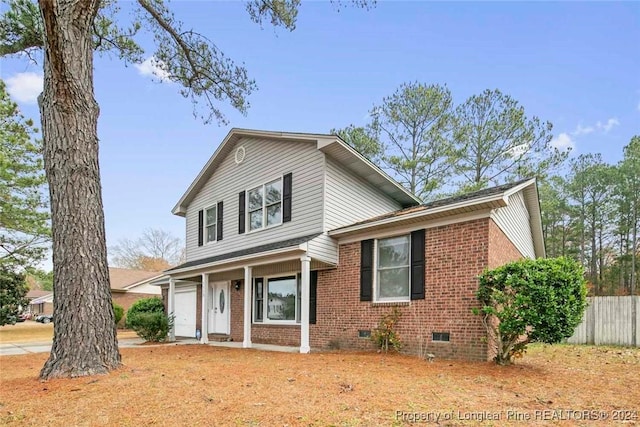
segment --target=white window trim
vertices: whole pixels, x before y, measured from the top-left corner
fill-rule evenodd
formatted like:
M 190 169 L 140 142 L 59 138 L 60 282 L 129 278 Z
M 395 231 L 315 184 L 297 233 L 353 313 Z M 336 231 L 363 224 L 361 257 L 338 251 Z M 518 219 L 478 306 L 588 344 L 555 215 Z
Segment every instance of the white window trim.
M 266 230 L 275 227 L 283 225 L 283 209 L 284 175 L 280 175 L 280 176 L 266 181 L 262 184 L 245 189 L 246 198 L 245 196 L 245 226 L 246 234 L 249 234 Z M 280 201 L 281 209 L 280 222 L 266 226 L 267 218 L 267 210 L 265 190 L 266 185 L 279 180 L 281 184 L 281 196 Z M 262 188 L 262 201 L 263 219 L 261 228 L 251 229 L 251 212 L 249 208 L 249 204 L 250 200 L 249 196 L 249 192 L 258 188 Z
M 217 233 L 217 223 L 218 213 L 217 209 L 218 205 L 218 201 L 208 206 L 203 209 L 203 231 L 202 229 L 203 237 L 203 241 L 204 245 L 208 245 L 216 242 L 218 238 Z M 207 240 L 208 235 L 207 230 L 208 225 L 206 221 L 207 221 L 207 210 L 211 209 L 215 209 L 215 216 L 214 221 L 212 225 L 215 231 L 215 239 L 210 241 Z
M 290 277 L 293 276 L 296 282 L 296 299 L 295 312 L 297 317 L 299 303 L 301 303 L 298 298 L 298 288 L 301 284 L 298 281 L 298 274 L 301 272 L 288 272 L 284 273 L 281 273 L 258 277 L 254 277 L 252 281 L 252 307 L 255 307 L 255 278 L 263 278 L 263 321 L 256 321 L 255 316 L 255 309 L 252 318 L 252 324 L 257 325 L 291 325 L 298 326 L 302 323 L 295 320 L 274 320 L 268 319 L 268 283 L 269 279 Z
M 402 233 L 404 234 L 397 234 L 374 239 L 373 268 L 373 303 L 403 303 L 412 301 L 411 300 L 411 234 Z M 409 253 L 408 276 L 409 290 L 407 297 L 399 298 L 378 298 L 379 291 L 378 286 L 378 241 L 396 237 L 402 237 L 406 236 L 409 237 Z

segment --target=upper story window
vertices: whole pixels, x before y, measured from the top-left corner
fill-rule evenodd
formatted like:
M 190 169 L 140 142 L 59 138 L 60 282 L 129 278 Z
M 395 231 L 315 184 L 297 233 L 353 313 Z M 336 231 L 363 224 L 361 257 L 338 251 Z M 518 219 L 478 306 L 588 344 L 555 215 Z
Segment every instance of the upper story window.
M 376 240 L 376 272 L 375 289 L 376 301 L 410 301 L 410 235 L 402 235 L 389 238 Z
M 222 240 L 223 236 L 223 202 L 220 201 L 215 204 L 204 209 L 198 211 L 198 246 L 202 246 L 207 243 Z
M 248 199 L 249 231 L 257 230 L 282 223 L 282 178 L 270 182 L 258 187 L 248 190 Z
M 242 235 L 246 231 L 254 231 L 259 230 L 291 221 L 292 217 L 292 173 L 287 173 L 281 177 L 265 184 L 239 193 L 238 222 L 238 233 Z
M 206 209 L 205 210 L 204 238 L 205 243 L 216 241 L 217 210 L 215 205 Z

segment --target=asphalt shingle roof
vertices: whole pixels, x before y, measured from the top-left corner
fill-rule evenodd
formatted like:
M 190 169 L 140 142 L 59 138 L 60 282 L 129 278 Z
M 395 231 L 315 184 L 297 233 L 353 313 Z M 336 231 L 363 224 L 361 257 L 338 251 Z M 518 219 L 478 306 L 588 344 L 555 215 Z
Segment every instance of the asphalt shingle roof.
M 172 272 L 173 271 L 196 266 L 235 258 L 288 247 L 295 246 L 308 241 L 320 235 L 322 233 L 317 233 L 311 235 L 300 237 L 253 247 L 197 260 L 187 262 L 165 271 L 168 272 Z

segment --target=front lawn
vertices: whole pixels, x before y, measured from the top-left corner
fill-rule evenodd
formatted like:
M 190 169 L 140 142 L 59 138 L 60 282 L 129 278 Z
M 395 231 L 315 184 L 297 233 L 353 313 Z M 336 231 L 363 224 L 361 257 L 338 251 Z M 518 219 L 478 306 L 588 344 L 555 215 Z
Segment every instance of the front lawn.
M 48 355 L 0 356 L 0 425 L 92 425 L 138 426 L 143 425 L 220 425 L 259 426 L 306 425 L 403 425 L 415 418 L 434 421 L 437 416 L 441 425 L 477 424 L 483 418 L 483 425 L 502 425 L 520 416 L 520 424 L 556 424 L 560 417 L 583 425 L 585 417 L 620 417 L 635 418 L 640 410 L 640 350 L 581 346 L 534 346 L 518 364 L 510 367 L 499 367 L 492 364 L 437 360 L 431 363 L 409 356 L 341 352 L 304 355 L 223 348 L 198 345 L 167 345 L 122 350 L 124 367 L 108 375 L 68 380 L 37 381 L 37 375 Z
M 7 343 L 22 344 L 32 342 L 43 342 L 52 341 L 53 335 L 53 323 L 45 324 L 40 323 L 33 320 L 26 320 L 28 321 L 17 323 L 14 325 L 8 325 L 0 326 L 0 344 L 9 344 Z M 135 332 L 128 330 L 118 330 L 118 338 L 136 338 Z

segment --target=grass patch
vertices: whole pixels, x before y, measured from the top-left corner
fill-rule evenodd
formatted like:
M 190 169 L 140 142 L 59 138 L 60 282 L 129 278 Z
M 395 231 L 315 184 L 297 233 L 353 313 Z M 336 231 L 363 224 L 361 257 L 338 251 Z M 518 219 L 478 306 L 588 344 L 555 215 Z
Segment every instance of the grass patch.
M 14 325 L 5 325 L 0 327 L 0 344 L 12 343 L 21 344 L 31 342 L 48 342 L 52 341 L 53 335 L 53 329 L 54 325 L 52 323 L 46 324 L 39 323 L 32 320 L 28 320 Z M 137 338 L 135 332 L 128 330 L 118 330 L 118 338 Z
M 37 375 L 48 355 L 3 356 L 0 360 L 0 425 L 235 425 L 246 426 L 297 425 L 337 426 L 404 425 L 409 421 L 398 418 L 397 411 L 428 414 L 453 414 L 454 418 L 443 425 L 475 425 L 479 421 L 458 418 L 473 413 L 491 412 L 503 416 L 499 421 L 485 421 L 483 425 L 505 425 L 507 410 L 534 416 L 534 411 L 553 410 L 640 410 L 640 349 L 579 346 L 534 346 L 515 366 L 499 367 L 493 364 L 437 360 L 431 363 L 410 356 L 341 352 L 304 355 L 192 345 L 168 346 L 122 349 L 124 367 L 108 375 L 65 380 L 37 381 Z M 535 424 L 554 424 L 558 421 L 536 420 Z

